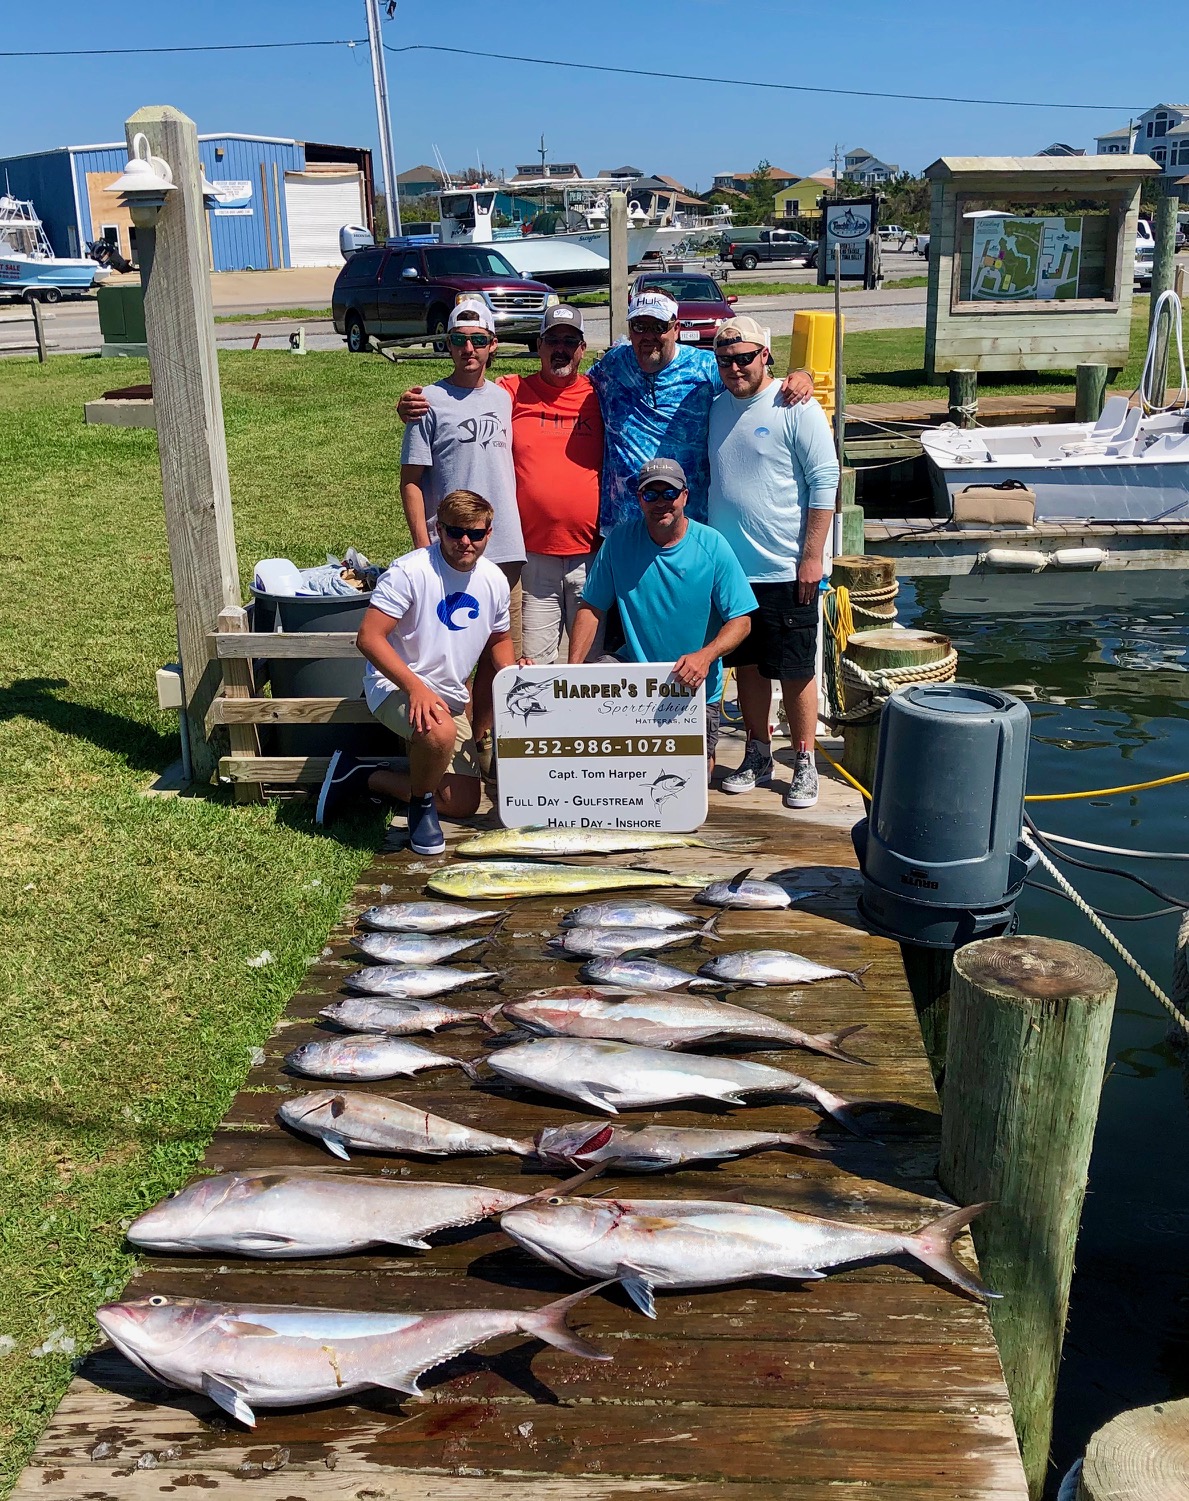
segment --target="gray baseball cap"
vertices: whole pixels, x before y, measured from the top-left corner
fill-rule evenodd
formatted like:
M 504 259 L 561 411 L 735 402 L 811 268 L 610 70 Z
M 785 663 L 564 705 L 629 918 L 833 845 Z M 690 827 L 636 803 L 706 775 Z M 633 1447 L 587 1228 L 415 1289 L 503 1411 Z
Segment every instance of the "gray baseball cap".
M 541 332 L 545 333 L 556 327 L 568 327 L 583 335 L 584 329 L 582 316 L 579 309 L 565 304 L 559 304 L 548 309 L 543 320 Z
M 682 466 L 675 459 L 663 457 L 655 457 L 644 464 L 638 473 L 637 490 L 644 489 L 657 481 L 675 485 L 682 489 L 688 488 L 688 483 Z

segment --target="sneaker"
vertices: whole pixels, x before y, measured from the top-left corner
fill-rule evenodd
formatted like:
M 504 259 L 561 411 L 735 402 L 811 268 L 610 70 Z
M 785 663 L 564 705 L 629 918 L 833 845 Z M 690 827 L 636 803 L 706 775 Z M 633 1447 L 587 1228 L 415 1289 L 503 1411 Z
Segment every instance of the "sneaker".
M 743 761 L 738 769 L 724 777 L 721 786 L 723 792 L 731 794 L 750 792 L 763 782 L 770 782 L 773 774 L 773 765 L 770 742 L 761 742 L 749 739 Z
M 416 853 L 422 855 L 438 855 L 445 851 L 445 841 L 435 808 L 433 794 L 427 794 L 421 797 L 414 797 L 410 803 L 408 814 L 408 834 L 410 847 Z
M 320 789 L 315 812 L 315 822 L 318 827 L 326 827 L 339 812 L 343 802 L 357 796 L 366 789 L 367 779 L 374 767 L 361 763 L 347 752 L 341 750 L 333 752 Z
M 783 807 L 790 809 L 803 809 L 811 807 L 817 803 L 819 795 L 819 784 L 817 771 L 812 753 L 808 752 L 797 752 L 792 781 L 783 798 Z

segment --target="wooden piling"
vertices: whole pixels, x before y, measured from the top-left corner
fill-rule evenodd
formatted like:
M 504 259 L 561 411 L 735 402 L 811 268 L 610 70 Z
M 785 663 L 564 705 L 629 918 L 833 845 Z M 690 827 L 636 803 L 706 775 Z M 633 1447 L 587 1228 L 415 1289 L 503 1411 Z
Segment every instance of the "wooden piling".
M 849 637 L 843 656 L 870 674 L 896 667 L 925 667 L 946 657 L 952 649 L 949 639 L 937 633 L 915 630 L 878 629 L 856 632 Z M 878 747 L 879 717 L 874 711 L 870 719 L 845 724 L 843 728 L 844 749 L 843 765 L 869 792 L 872 788 Z M 848 682 L 846 688 L 846 705 L 848 712 L 874 699 L 872 691 Z
M 985 1280 L 1002 1297 L 990 1310 L 1007 1382 L 1031 1497 L 1039 1498 L 1046 1479 L 1054 1393 L 1067 1314 L 1075 1248 L 1108 1049 L 1117 979 L 1105 962 L 1079 946 L 1049 938 L 1014 936 L 977 941 L 955 953 L 951 982 L 939 1178 L 944 1188 L 960 1203 L 991 1201 L 993 1206 L 975 1222 L 974 1238 Z
M 612 343 L 627 335 L 628 280 L 627 227 L 627 194 L 622 192 L 611 192 L 608 196 L 609 254 L 610 268 L 609 309 L 610 339 Z
M 1172 288 L 1175 268 L 1175 238 L 1180 200 L 1175 190 L 1160 195 L 1154 225 L 1155 246 L 1150 291 L 1149 316 L 1149 336 L 1155 323 L 1157 303 L 1162 293 Z M 1153 402 L 1158 406 L 1165 404 L 1171 319 L 1158 330 L 1153 362 L 1153 373 L 1150 387 Z
M 961 428 L 972 428 L 976 426 L 977 416 L 977 371 L 969 368 L 954 368 L 948 373 L 949 403 L 948 420 Z
M 1094 1434 L 1087 1448 L 1075 1501 L 1160 1501 L 1189 1501 L 1189 1399 L 1125 1411 Z
M 1103 363 L 1079 363 L 1076 369 L 1075 422 L 1097 422 L 1104 405 L 1107 381 L 1107 366 Z

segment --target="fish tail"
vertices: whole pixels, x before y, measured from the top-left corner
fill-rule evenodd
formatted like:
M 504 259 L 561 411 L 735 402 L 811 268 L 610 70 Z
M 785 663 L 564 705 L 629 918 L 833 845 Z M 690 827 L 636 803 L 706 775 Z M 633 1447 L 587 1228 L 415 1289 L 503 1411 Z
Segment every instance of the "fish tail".
M 464 1073 L 472 1083 L 478 1084 L 480 1081 L 480 1076 L 474 1065 L 464 1060 L 453 1060 L 456 1064 Z
M 523 1158 L 536 1158 L 538 1154 L 535 1141 L 531 1139 L 524 1139 L 508 1138 L 506 1149 L 516 1156 Z
M 867 989 L 862 978 L 872 966 L 870 962 L 853 972 L 847 972 L 846 977 L 862 989 Z
M 520 1315 L 517 1326 L 520 1331 L 533 1336 L 567 1353 L 588 1359 L 611 1360 L 611 1356 L 577 1334 L 567 1325 L 566 1317 L 570 1310 L 595 1293 L 608 1286 L 616 1279 L 609 1279 L 553 1302 L 536 1311 Z
M 867 1065 L 870 1061 L 848 1052 L 841 1046 L 848 1037 L 865 1029 L 865 1024 L 856 1024 L 831 1033 L 811 1035 L 810 1039 L 816 1051 L 841 1061 Z
M 556 1185 L 551 1185 L 529 1197 L 528 1202 L 560 1198 L 574 1192 L 592 1179 L 602 1174 L 610 1164 L 604 1163 L 596 1163 L 583 1168 L 571 1159 L 571 1165 L 578 1169 L 573 1176 Z
M 711 939 L 718 942 L 723 941 L 717 930 L 717 924 L 724 913 L 717 911 L 696 931 L 701 939 Z
M 975 1297 L 985 1301 L 1002 1295 L 993 1292 L 953 1254 L 953 1240 L 978 1215 L 992 1206 L 990 1202 L 982 1202 L 963 1208 L 953 1209 L 925 1226 L 919 1231 L 904 1238 L 904 1247 L 911 1255 Z
M 865 1139 L 873 1139 L 871 1132 L 864 1127 L 853 1111 L 853 1102 L 818 1086 L 814 1086 L 812 1096 L 823 1109 L 836 1121 L 852 1134 Z
M 778 1134 L 773 1138 L 772 1145 L 780 1150 L 793 1151 L 805 1151 L 815 1154 L 829 1153 L 830 1145 L 818 1136 L 816 1128 L 805 1131 L 798 1131 Z
M 495 1018 L 502 1015 L 505 1002 L 501 1001 L 500 1003 L 479 1014 L 479 1020 L 486 1029 L 499 1036 L 502 1030 L 495 1025 Z
M 512 909 L 508 907 L 496 920 L 483 936 L 473 941 L 473 945 L 485 949 L 497 941 L 501 933 L 501 930 L 511 915 Z

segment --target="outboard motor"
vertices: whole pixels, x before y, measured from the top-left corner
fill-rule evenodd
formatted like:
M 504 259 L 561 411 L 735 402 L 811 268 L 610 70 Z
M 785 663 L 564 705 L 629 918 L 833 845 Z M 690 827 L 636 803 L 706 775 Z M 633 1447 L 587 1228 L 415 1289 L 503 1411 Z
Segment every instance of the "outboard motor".
M 345 225 L 340 227 L 339 234 L 339 246 L 344 262 L 357 250 L 374 246 L 374 238 L 370 230 L 363 226 L 353 225 Z
M 901 942 L 948 949 L 1015 930 L 1015 902 L 1037 856 L 1021 839 L 1030 719 L 1026 706 L 1012 695 L 993 689 L 955 684 L 916 684 L 894 692 L 883 707 L 870 814 L 852 828 L 852 838 L 863 877 L 859 911 L 874 929 Z

